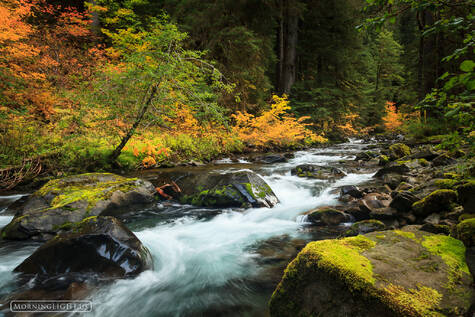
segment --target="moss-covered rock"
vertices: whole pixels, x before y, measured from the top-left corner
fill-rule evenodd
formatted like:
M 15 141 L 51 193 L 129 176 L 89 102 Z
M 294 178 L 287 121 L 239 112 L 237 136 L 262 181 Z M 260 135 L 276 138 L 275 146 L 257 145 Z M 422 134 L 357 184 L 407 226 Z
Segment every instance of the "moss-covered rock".
M 316 179 L 331 180 L 338 179 L 347 175 L 340 169 L 334 167 L 317 165 L 311 164 L 303 164 L 291 169 L 291 175 L 295 175 L 299 177 L 316 178 Z
M 152 202 L 155 191 L 154 186 L 149 182 L 134 178 L 127 178 L 109 173 L 88 173 L 54 180 L 50 181 L 28 198 L 16 216 L 2 231 L 2 237 L 6 239 L 34 239 L 45 240 L 52 237 L 59 231 L 67 229 L 69 223 L 76 223 L 90 216 L 107 215 L 115 215 L 127 212 L 135 205 L 141 205 Z
M 345 232 L 345 236 L 355 236 L 359 234 L 363 234 L 371 232 L 384 230 L 386 229 L 386 225 L 382 222 L 378 220 L 372 219 L 367 220 L 359 221 L 351 225 L 350 229 Z
M 457 200 L 458 195 L 454 190 L 446 189 L 441 189 L 433 192 L 428 195 L 422 199 L 416 202 L 412 206 L 414 213 L 418 216 L 426 216 L 433 213 L 446 212 L 451 210 L 453 205 Z
M 390 162 L 390 158 L 386 155 L 381 155 L 377 158 L 379 159 L 378 161 L 378 165 L 380 166 L 384 166 L 388 164 Z
M 213 173 L 200 173 L 185 175 L 176 182 L 181 189 L 181 191 L 177 197 L 182 203 L 190 204 L 198 206 L 230 208 L 231 207 L 266 207 L 270 208 L 277 204 L 278 200 L 271 188 L 260 176 L 253 172 L 247 171 L 225 174 Z
M 423 232 L 411 227 L 398 231 L 380 231 L 354 237 L 335 240 L 326 240 L 309 243 L 288 266 L 270 301 L 270 316 L 357 316 L 462 316 L 468 312 L 473 298 L 472 279 L 465 260 L 465 248 L 462 242 L 451 237 Z
M 458 182 L 459 184 L 459 181 L 455 179 L 436 179 L 433 184 L 442 189 L 453 189 Z
M 475 246 L 475 218 L 471 218 L 464 220 L 458 224 L 455 228 L 455 237 L 463 241 L 466 246 L 469 247 Z
M 333 208 L 328 207 L 325 207 L 314 210 L 312 210 L 306 213 L 308 221 L 315 224 L 320 225 L 337 225 L 348 220 L 348 216 L 342 212 Z
M 152 257 L 148 250 L 130 230 L 114 217 L 100 217 L 92 216 L 72 225 L 69 232 L 58 235 L 41 246 L 31 255 L 13 270 L 29 277 L 36 276 L 35 282 L 41 282 L 41 280 L 54 278 L 59 280 L 64 279 L 69 280 L 84 274 L 92 273 L 97 274 L 103 278 L 118 278 L 134 276 L 145 270 L 152 268 Z
M 401 143 L 397 143 L 392 145 L 389 147 L 389 156 L 391 160 L 395 160 L 411 154 L 411 150 L 410 149 L 407 145 Z

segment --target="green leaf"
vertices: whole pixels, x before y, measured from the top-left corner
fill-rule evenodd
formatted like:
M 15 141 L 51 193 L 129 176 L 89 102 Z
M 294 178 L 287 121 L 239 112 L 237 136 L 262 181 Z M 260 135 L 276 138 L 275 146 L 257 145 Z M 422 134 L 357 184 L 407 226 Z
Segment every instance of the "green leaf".
M 460 66 L 460 70 L 464 71 L 465 72 L 472 72 L 474 70 L 475 66 L 475 62 L 471 60 L 465 60 Z

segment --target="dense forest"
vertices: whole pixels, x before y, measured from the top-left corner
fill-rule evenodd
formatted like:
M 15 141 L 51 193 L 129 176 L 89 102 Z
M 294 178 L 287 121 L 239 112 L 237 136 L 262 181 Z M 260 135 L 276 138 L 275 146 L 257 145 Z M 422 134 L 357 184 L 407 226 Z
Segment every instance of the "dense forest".
M 473 142 L 473 91 L 474 87 L 473 36 L 473 4 L 469 1 L 408 1 L 371 1 L 349 0 L 325 1 L 260 0 L 234 1 L 149 1 L 143 0 L 105 1 L 12 1 L 1 1 L 1 62 L 0 168 L 14 168 L 9 173 L 12 183 L 46 169 L 86 171 L 159 166 L 192 160 L 206 161 L 223 154 L 250 150 L 297 148 L 356 135 L 386 133 L 403 133 L 420 140 L 444 134 L 442 146 L 451 147 Z
M 44 311 L 49 316 L 208 316 L 256 316 L 288 317 L 302 316 L 475 317 L 475 4 L 468 0 L 0 0 L 0 316 L 32 316 Z

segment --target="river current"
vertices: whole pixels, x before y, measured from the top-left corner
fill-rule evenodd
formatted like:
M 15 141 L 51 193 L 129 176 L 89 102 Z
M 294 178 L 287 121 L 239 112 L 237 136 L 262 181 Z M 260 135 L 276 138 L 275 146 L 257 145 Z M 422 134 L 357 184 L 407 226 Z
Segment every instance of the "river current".
M 125 223 L 150 250 L 154 261 L 154 269 L 142 273 L 134 279 L 118 280 L 93 290 L 89 297 L 93 302 L 92 316 L 246 316 L 267 316 L 267 303 L 287 264 L 308 241 L 337 236 L 344 228 L 335 229 L 321 228 L 317 229 L 308 226 L 302 213 L 317 207 L 337 204 L 338 193 L 335 189 L 343 185 L 355 185 L 369 181 L 374 173 L 349 173 L 343 178 L 335 182 L 307 179 L 291 176 L 290 169 L 300 164 L 332 165 L 343 160 L 353 160 L 355 154 L 361 151 L 366 144 L 351 142 L 330 147 L 296 152 L 294 158 L 285 163 L 267 164 L 252 164 L 242 160 L 238 165 L 226 160 L 218 161 L 213 169 L 223 173 L 246 169 L 254 170 L 265 179 L 281 202 L 273 208 L 229 209 L 206 209 L 166 202 L 161 202 L 129 217 L 123 219 Z M 5 298 L 17 289 L 15 277 L 11 271 L 38 247 L 39 243 L 0 242 L 0 298 Z M 0 228 L 13 218 L 9 215 L 2 215 L 8 200 L 12 201 L 19 196 L 0 196 Z M 157 171 L 147 171 L 146 178 L 151 179 Z

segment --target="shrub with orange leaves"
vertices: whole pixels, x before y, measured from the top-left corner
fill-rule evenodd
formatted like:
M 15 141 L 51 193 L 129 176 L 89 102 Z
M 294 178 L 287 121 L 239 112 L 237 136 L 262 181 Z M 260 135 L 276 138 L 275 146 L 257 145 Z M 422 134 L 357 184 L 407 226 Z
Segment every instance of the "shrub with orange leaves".
M 0 4 L 0 101 L 9 108 L 25 107 L 33 113 L 38 114 L 47 119 L 54 113 L 53 107 L 58 103 L 52 87 L 71 86 L 66 84 L 72 79 L 76 81 L 81 78 L 92 74 L 93 65 L 97 64 L 97 58 L 100 54 L 92 55 L 84 53 L 84 47 L 90 46 L 92 35 L 89 29 L 90 20 L 87 12 L 81 12 L 73 8 L 50 4 L 43 0 L 2 0 Z
M 308 127 L 310 124 L 303 123 L 310 117 L 302 117 L 297 119 L 286 112 L 290 109 L 289 102 L 286 96 L 282 97 L 273 95 L 273 103 L 270 109 L 264 112 L 259 116 L 255 116 L 246 112 L 238 112 L 232 116 L 236 123 L 233 129 L 241 140 L 246 144 L 255 146 L 260 148 L 287 147 L 295 146 L 304 142 L 311 143 L 321 143 L 326 141 L 326 139 L 314 133 Z
M 387 101 L 386 104 L 386 115 L 383 119 L 385 128 L 389 131 L 394 131 L 401 127 L 403 123 L 404 119 L 403 115 L 400 113 L 398 113 L 394 102 Z

